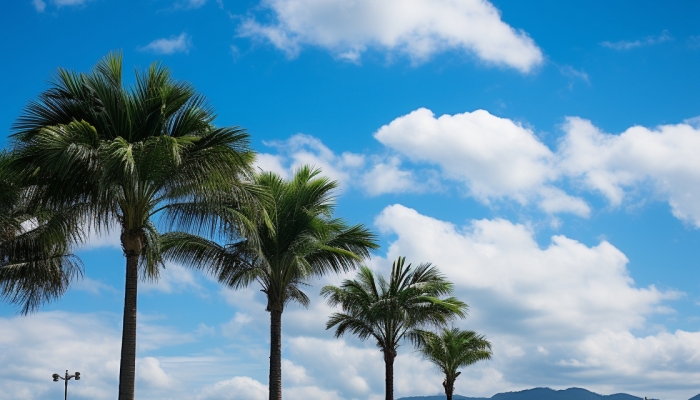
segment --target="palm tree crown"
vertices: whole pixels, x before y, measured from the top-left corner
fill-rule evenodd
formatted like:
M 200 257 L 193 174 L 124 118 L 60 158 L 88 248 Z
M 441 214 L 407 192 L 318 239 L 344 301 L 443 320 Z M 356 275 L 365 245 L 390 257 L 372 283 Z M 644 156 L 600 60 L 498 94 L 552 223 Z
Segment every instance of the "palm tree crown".
M 245 199 L 249 192 L 243 182 L 250 173 L 253 154 L 248 147 L 248 134 L 241 129 L 215 127 L 213 111 L 189 83 L 175 81 L 167 68 L 154 64 L 144 73 L 137 72 L 134 86 L 124 87 L 122 80 L 122 59 L 120 54 L 110 54 L 99 62 L 90 73 L 77 73 L 60 69 L 51 83 L 51 87 L 29 104 L 15 126 L 14 142 L 18 163 L 24 174 L 35 178 L 37 195 L 43 200 L 43 205 L 52 209 L 81 204 L 84 218 L 98 232 L 116 225 L 121 229 L 121 242 L 127 263 L 119 399 L 134 399 L 137 281 L 141 278 L 157 278 L 161 261 L 159 234 L 152 218 L 161 211 L 173 223 L 196 224 L 205 213 L 202 208 L 204 200 L 229 196 Z
M 448 400 L 452 399 L 454 392 L 454 385 L 456 378 L 460 375 L 459 368 L 468 366 L 482 360 L 487 360 L 491 358 L 491 343 L 482 336 L 472 331 L 465 331 L 454 328 L 445 328 L 438 334 L 431 332 L 422 332 L 422 336 L 419 342 L 419 349 L 425 358 L 438 366 L 445 376 L 443 386 Z
M 454 297 L 442 298 L 452 294 L 452 286 L 439 271 L 428 263 L 420 264 L 414 269 L 410 264 L 406 265 L 404 257 L 400 257 L 393 263 L 391 274 L 388 282 L 382 275 L 377 275 L 367 267 L 362 267 L 354 280 L 346 280 L 338 287 L 330 285 L 323 288 L 321 293 L 331 306 L 341 306 L 342 312 L 333 313 L 327 323 L 327 329 L 336 327 L 335 337 L 339 337 L 348 332 L 358 336 L 362 341 L 372 337 L 383 353 L 386 369 L 386 400 L 393 400 L 393 365 L 399 345 L 405 339 L 419 343 L 422 328 L 429 326 L 441 326 L 456 317 L 464 317 L 468 306 Z
M 71 254 L 71 244 L 81 240 L 81 233 L 75 226 L 76 210 L 66 209 L 56 212 L 39 207 L 32 199 L 31 185 L 20 181 L 20 177 L 12 167 L 13 156 L 6 152 L 0 152 L 0 296 L 11 303 L 17 305 L 22 315 L 36 311 L 41 304 L 54 300 L 62 295 L 67 289 L 72 280 L 82 276 L 82 265 L 79 259 Z
M 182 232 L 164 234 L 163 247 L 166 257 L 180 263 L 209 271 L 222 283 L 233 288 L 242 288 L 258 281 L 267 297 L 266 310 L 271 313 L 270 399 L 281 399 L 281 316 L 286 304 L 293 301 L 307 307 L 309 299 L 301 289 L 310 279 L 332 273 L 347 271 L 357 266 L 365 258 L 369 256 L 369 250 L 377 247 L 374 234 L 361 225 L 348 226 L 342 219 L 333 218 L 334 201 L 331 195 L 337 183 L 319 175 L 320 170 L 304 166 L 296 171 L 292 179 L 288 181 L 271 172 L 259 173 L 255 178 L 255 183 L 266 192 L 261 202 L 263 210 L 247 207 L 239 207 L 230 213 L 240 213 L 246 220 L 255 222 L 256 235 L 247 239 L 239 238 L 234 231 L 229 244 L 222 245 L 213 240 Z

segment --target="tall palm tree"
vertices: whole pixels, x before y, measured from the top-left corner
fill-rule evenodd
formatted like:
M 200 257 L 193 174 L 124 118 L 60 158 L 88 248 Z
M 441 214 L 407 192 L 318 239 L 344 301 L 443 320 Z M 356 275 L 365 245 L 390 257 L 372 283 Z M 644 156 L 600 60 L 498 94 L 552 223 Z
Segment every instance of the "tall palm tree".
M 330 285 L 323 288 L 321 294 L 327 299 L 329 306 L 340 306 L 342 311 L 331 314 L 326 329 L 336 327 L 335 337 L 340 337 L 347 332 L 357 335 L 362 341 L 372 337 L 382 352 L 385 364 L 385 386 L 386 400 L 393 400 L 393 368 L 398 348 L 405 338 L 417 344 L 421 339 L 422 328 L 429 326 L 442 326 L 455 317 L 465 317 L 468 306 L 454 297 L 442 298 L 452 294 L 453 286 L 438 270 L 429 263 L 420 264 L 415 269 L 409 264 L 405 266 L 405 257 L 400 257 L 393 263 L 391 274 L 388 281 L 365 266 L 361 268 L 354 280 L 346 280 L 338 287 Z
M 79 259 L 71 254 L 71 244 L 81 240 L 81 232 L 76 229 L 75 218 L 77 214 L 74 209 L 65 209 L 58 212 L 42 209 L 31 201 L 31 189 L 12 168 L 12 155 L 3 151 L 0 155 L 0 297 L 19 307 L 20 313 L 25 315 L 38 309 L 40 305 L 60 297 L 67 289 L 72 280 L 82 275 L 82 265 Z
M 82 216 L 97 233 L 115 227 L 121 230 L 120 240 L 126 261 L 126 278 L 119 388 L 119 400 L 134 399 L 136 344 L 137 286 L 139 279 L 157 279 L 161 265 L 159 234 L 154 222 L 156 214 L 164 215 L 172 224 L 203 226 L 208 200 L 230 197 L 243 201 L 254 197 L 244 181 L 252 170 L 253 153 L 249 150 L 247 133 L 241 129 L 213 126 L 215 115 L 204 99 L 189 83 L 175 81 L 167 68 L 154 64 L 144 72 L 136 72 L 135 84 L 127 87 L 122 82 L 122 54 L 111 53 L 96 64 L 90 73 L 80 73 L 59 69 L 47 90 L 40 94 L 38 100 L 30 102 L 17 122 L 12 136 L 19 166 L 36 181 L 36 193 L 44 206 L 51 209 L 83 203 Z
M 234 233 L 229 244 L 225 245 L 187 233 L 170 233 L 163 236 L 164 255 L 171 260 L 193 267 L 206 270 L 215 275 L 221 283 L 233 288 L 243 288 L 257 281 L 267 297 L 266 311 L 271 313 L 269 399 L 282 400 L 281 341 L 281 318 L 286 304 L 293 301 L 307 307 L 309 299 L 301 289 L 310 279 L 332 273 L 347 271 L 357 266 L 365 258 L 369 256 L 369 250 L 377 248 L 374 234 L 361 225 L 348 226 L 342 219 L 332 217 L 335 204 L 332 195 L 337 183 L 319 175 L 320 170 L 304 166 L 296 171 L 291 180 L 287 181 L 270 171 L 256 176 L 255 183 L 266 190 L 266 198 L 262 200 L 264 215 L 260 217 L 257 210 L 243 207 L 237 209 L 250 221 L 256 221 L 257 240 L 243 240 Z
M 438 334 L 431 332 L 423 332 L 418 347 L 424 357 L 438 366 L 445 376 L 443 384 L 447 400 L 452 400 L 454 392 L 454 384 L 456 379 L 461 373 L 457 369 L 471 365 L 479 361 L 490 359 L 492 355 L 490 342 L 480 335 L 472 331 L 464 331 L 454 327 L 450 329 L 445 328 Z

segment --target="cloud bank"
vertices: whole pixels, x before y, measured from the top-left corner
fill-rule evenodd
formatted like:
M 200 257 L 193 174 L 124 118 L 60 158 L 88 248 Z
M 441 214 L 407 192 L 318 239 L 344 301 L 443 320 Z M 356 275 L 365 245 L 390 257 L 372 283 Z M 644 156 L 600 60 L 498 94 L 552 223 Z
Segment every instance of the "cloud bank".
M 428 109 L 421 108 L 397 118 L 377 130 L 373 136 L 385 147 L 383 152 L 362 154 L 346 152 L 338 155 L 316 138 L 299 133 L 286 141 L 267 144 L 278 150 L 277 154 L 263 153 L 258 156 L 258 168 L 275 171 L 288 178 L 293 169 L 303 164 L 311 164 L 322 168 L 325 174 L 339 181 L 343 189 L 356 188 L 371 196 L 393 193 L 420 193 L 442 191 L 458 182 L 464 193 L 487 205 L 497 202 L 511 201 L 524 206 L 534 206 L 548 214 L 569 213 L 583 217 L 589 216 L 592 210 L 585 196 L 601 195 L 613 208 L 642 199 L 668 202 L 674 217 L 700 228 L 700 158 L 700 125 L 694 117 L 679 124 L 663 125 L 652 128 L 634 126 L 619 134 L 605 133 L 587 120 L 579 117 L 567 117 L 561 127 L 562 133 L 554 149 L 547 146 L 532 129 L 512 120 L 496 116 L 485 110 L 438 116 Z
M 379 2 L 371 0 L 341 1 L 327 0 L 267 0 L 261 4 L 275 16 L 271 23 L 262 23 L 253 18 L 245 19 L 238 29 L 238 35 L 267 41 L 284 52 L 291 58 L 296 57 L 304 46 L 315 46 L 329 51 L 339 58 L 358 63 L 363 53 L 371 49 L 406 55 L 414 62 L 423 62 L 436 54 L 451 50 L 462 50 L 474 55 L 485 63 L 510 67 L 526 73 L 543 62 L 542 52 L 531 38 L 524 31 L 515 29 L 501 20 L 500 12 L 490 2 L 483 0 L 452 1 L 448 0 L 392 0 Z

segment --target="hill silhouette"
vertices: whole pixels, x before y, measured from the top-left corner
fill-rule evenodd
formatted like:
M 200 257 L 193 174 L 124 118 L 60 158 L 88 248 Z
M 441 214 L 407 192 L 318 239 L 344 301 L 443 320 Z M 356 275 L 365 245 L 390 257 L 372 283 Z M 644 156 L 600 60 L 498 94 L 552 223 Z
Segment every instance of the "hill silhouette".
M 499 393 L 489 398 L 468 397 L 456 395 L 453 396 L 453 400 L 643 400 L 643 398 L 624 393 L 620 393 L 609 395 L 601 395 L 582 388 L 571 388 L 563 390 L 555 390 L 548 388 L 534 388 L 526 390 L 514 392 Z M 433 396 L 424 396 L 404 397 L 397 400 L 445 400 L 445 395 L 437 395 Z M 688 400 L 700 400 L 700 394 L 693 397 Z

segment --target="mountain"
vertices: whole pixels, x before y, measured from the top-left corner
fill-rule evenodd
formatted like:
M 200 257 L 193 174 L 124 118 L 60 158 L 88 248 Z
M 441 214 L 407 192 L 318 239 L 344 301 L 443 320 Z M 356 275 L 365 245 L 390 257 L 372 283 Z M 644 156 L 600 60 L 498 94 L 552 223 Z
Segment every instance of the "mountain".
M 548 388 L 534 388 L 526 390 L 515 392 L 498 393 L 490 398 L 483 398 L 467 397 L 456 395 L 453 396 L 453 400 L 642 400 L 642 398 L 623 393 L 608 395 L 600 395 L 581 388 L 571 388 L 563 390 L 555 390 Z M 445 400 L 445 395 L 430 396 L 405 397 L 397 400 Z M 700 400 L 700 394 L 690 399 L 691 400 Z

